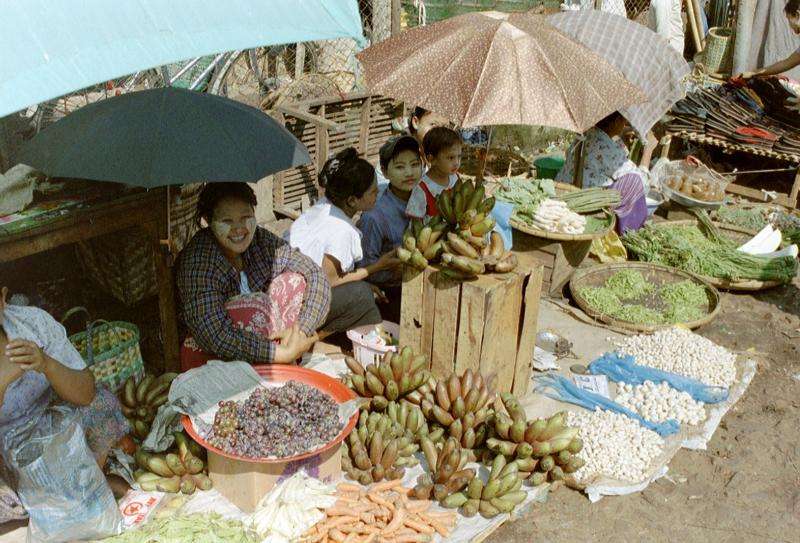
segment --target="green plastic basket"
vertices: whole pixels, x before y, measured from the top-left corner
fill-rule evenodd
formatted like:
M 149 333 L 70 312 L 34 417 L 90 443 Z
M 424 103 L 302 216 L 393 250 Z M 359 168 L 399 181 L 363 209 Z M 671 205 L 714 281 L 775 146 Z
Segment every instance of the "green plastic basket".
M 70 336 L 69 340 L 80 354 L 94 375 L 96 383 L 103 385 L 116 393 L 132 375 L 139 379 L 144 373 L 144 365 L 140 348 L 140 331 L 136 325 L 122 321 L 95 320 L 87 323 L 87 330 Z M 67 312 L 62 321 L 79 312 L 86 312 L 85 308 L 74 308 Z
M 540 157 L 533 162 L 536 169 L 537 178 L 542 179 L 555 179 L 556 176 L 563 167 L 565 161 L 563 157 L 554 156 Z

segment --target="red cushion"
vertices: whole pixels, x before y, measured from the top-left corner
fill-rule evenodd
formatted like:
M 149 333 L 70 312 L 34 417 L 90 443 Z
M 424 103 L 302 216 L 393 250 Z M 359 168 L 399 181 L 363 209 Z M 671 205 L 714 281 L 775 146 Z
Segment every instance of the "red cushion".
M 296 324 L 303 302 L 306 282 L 303 276 L 292 271 L 280 275 L 271 283 L 267 294 L 257 293 L 236 296 L 227 301 L 224 307 L 236 327 L 267 337 Z M 190 335 L 181 346 L 181 367 L 183 371 L 204 365 L 208 361 L 219 357 L 202 351 Z M 248 361 L 252 363 L 259 363 L 264 361 Z

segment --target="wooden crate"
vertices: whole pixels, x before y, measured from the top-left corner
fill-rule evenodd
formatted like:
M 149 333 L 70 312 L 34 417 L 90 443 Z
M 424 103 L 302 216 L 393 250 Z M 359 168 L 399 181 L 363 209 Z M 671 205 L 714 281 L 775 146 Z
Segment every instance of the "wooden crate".
M 591 246 L 591 240 L 579 241 L 558 241 L 535 237 L 513 229 L 513 244 L 514 252 L 528 256 L 543 266 L 542 292 L 548 295 L 561 297 L 563 288 L 572 276 L 575 270 L 588 256 Z
M 512 273 L 484 275 L 472 281 L 458 283 L 442 277 L 435 268 L 430 267 L 423 272 L 407 271 L 403 281 L 400 340 L 402 345 L 407 345 L 429 357 L 433 376 L 442 377 L 454 372 L 460 374 L 469 368 L 485 375 L 497 374 L 497 391 L 509 391 L 521 396 L 528 392 L 536 333 L 543 271 L 541 266 L 529 261 Z

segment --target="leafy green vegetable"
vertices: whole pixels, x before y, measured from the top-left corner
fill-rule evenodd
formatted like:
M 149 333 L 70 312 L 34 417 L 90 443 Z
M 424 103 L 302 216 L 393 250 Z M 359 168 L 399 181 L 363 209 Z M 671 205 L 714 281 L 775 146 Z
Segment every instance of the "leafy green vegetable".
M 258 541 L 254 533 L 250 531 L 239 521 L 225 519 L 215 513 L 196 513 L 194 514 L 158 519 L 149 522 L 137 529 L 128 531 L 120 535 L 105 539 L 102 543 L 254 543 Z

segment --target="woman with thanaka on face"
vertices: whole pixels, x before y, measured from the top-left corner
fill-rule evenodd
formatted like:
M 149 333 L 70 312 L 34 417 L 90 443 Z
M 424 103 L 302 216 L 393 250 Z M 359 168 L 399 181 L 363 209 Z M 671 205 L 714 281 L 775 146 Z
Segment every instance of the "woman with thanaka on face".
M 431 128 L 425 135 L 423 141 L 423 149 L 429 167 L 419 183 L 412 191 L 405 213 L 411 218 L 422 219 L 439 215 L 435 198 L 445 190 L 453 187 L 458 179 L 458 170 L 461 164 L 462 142 L 460 135 L 456 131 L 449 128 L 439 126 Z
M 322 268 L 332 288 L 331 313 L 341 315 L 335 321 L 332 332 L 344 331 L 361 326 L 380 323 L 382 319 L 375 302 L 376 290 L 366 280 L 378 273 L 399 267 L 400 263 L 393 249 L 382 254 L 374 261 L 358 267 L 357 263 L 363 260 L 361 233 L 354 224 L 356 214 L 369 211 L 375 206 L 378 193 L 375 170 L 371 164 L 359 156 L 355 148 L 347 148 L 326 162 L 319 176 L 319 182 L 326 195 L 296 220 L 289 231 L 289 243 L 312 260 Z
M 390 139 L 380 148 L 379 157 L 381 170 L 390 183 L 389 187 L 379 198 L 374 208 L 363 213 L 358 225 L 362 235 L 362 244 L 363 258 L 359 265 L 368 266 L 378 261 L 382 255 L 395 249 L 402 244 L 403 235 L 408 225 L 408 220 L 405 210 L 412 191 L 419 182 L 423 171 L 423 162 L 418 143 L 414 138 L 406 135 Z M 385 318 L 393 322 L 398 322 L 399 303 L 401 288 L 401 266 L 393 269 L 377 272 L 370 276 L 369 281 L 384 291 L 389 301 L 388 305 L 381 307 Z
M 176 278 L 183 319 L 194 341 L 202 351 L 225 360 L 239 360 L 255 363 L 292 363 L 311 347 L 317 338 L 317 331 L 327 320 L 330 303 L 330 286 L 324 273 L 314 262 L 256 223 L 255 214 L 257 199 L 251 187 L 245 183 L 210 183 L 202 190 L 198 204 L 198 219 L 206 224 L 185 247 L 178 260 Z M 226 304 L 235 297 L 257 293 L 271 293 L 274 285 L 283 283 L 286 277 L 300 278 L 303 283 L 302 304 L 293 323 L 271 332 L 269 337 L 237 326 L 227 311 Z

